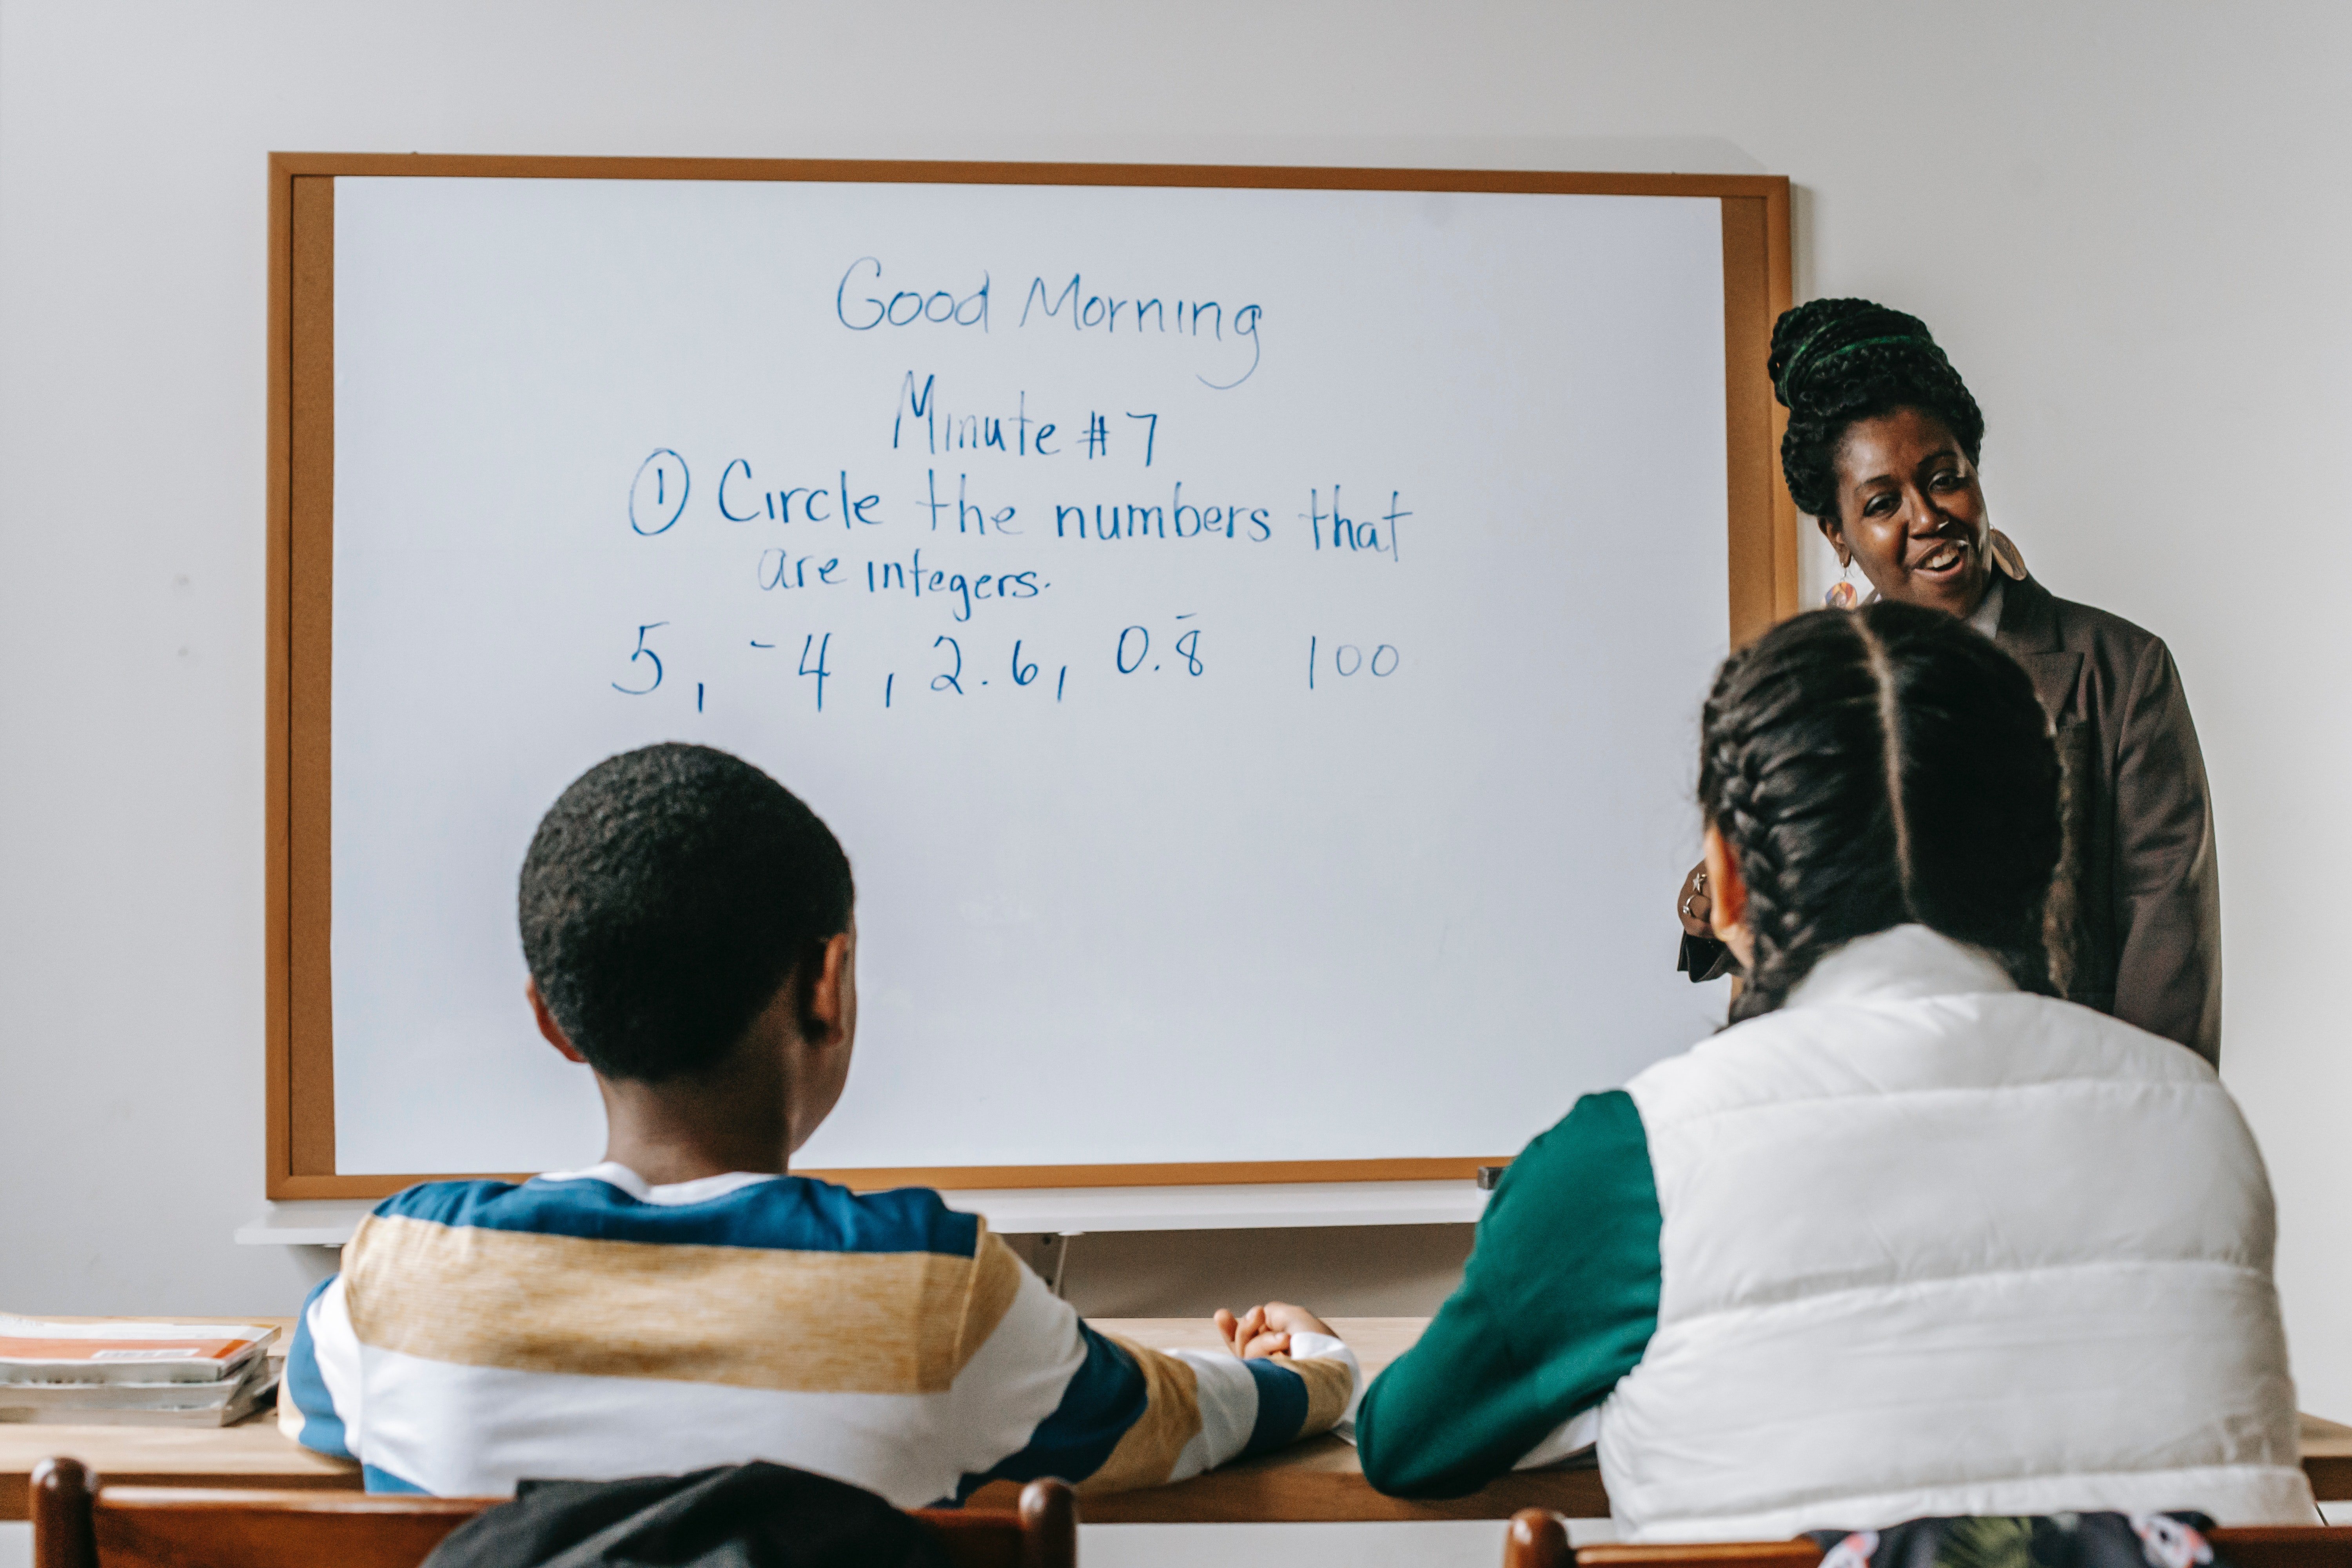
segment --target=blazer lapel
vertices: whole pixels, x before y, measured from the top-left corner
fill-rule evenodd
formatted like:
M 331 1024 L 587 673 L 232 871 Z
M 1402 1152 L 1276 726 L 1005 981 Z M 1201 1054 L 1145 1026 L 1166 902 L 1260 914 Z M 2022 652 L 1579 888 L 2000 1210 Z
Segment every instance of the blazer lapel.
M 2073 700 L 2077 690 L 2083 656 L 2077 652 L 2016 656 L 2032 680 L 2036 694 L 2055 726 L 2062 728 L 2080 721 L 2080 715 L 2073 711 Z
M 2080 721 L 2083 715 L 2074 711 L 2083 655 L 2063 649 L 2053 596 L 2031 576 L 2008 584 L 1995 640 L 2024 667 L 2032 681 L 2038 698 L 2058 728 Z

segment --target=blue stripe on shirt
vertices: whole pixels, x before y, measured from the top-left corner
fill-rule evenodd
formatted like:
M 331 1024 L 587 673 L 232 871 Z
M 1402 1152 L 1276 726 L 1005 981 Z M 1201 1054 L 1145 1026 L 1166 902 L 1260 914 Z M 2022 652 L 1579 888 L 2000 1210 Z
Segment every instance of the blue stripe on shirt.
M 977 1251 L 978 1217 L 949 1209 L 936 1192 L 917 1188 L 863 1194 L 810 1178 L 785 1175 L 750 1184 L 705 1202 L 676 1205 L 647 1204 L 608 1183 L 593 1178 L 509 1184 L 492 1181 L 442 1182 L 414 1186 L 388 1199 L 374 1211 L 379 1216 L 415 1218 L 446 1226 L 565 1236 L 588 1239 L 845 1253 L 929 1253 L 969 1258 Z
M 1256 1384 L 1257 1415 L 1243 1453 L 1244 1457 L 1286 1445 L 1297 1436 L 1308 1414 L 1309 1403 L 1305 1379 L 1296 1372 L 1262 1358 L 1244 1361 Z
M 425 1489 L 375 1465 L 362 1465 L 363 1489 L 370 1493 L 409 1494 L 425 1495 Z
M 315 1287 L 305 1299 L 283 1372 L 284 1394 L 292 1399 L 303 1420 L 298 1439 L 305 1447 L 340 1459 L 354 1458 L 347 1445 L 347 1433 L 319 1369 L 309 1320 L 312 1307 L 334 1282 L 334 1276 Z
M 1143 1416 L 1149 1405 L 1149 1388 L 1140 1368 L 1124 1349 L 1082 1322 L 1077 1326 L 1087 1349 L 1087 1358 L 1066 1384 L 1058 1407 L 1036 1426 L 1024 1447 L 983 1473 L 965 1476 L 956 1491 L 959 1501 L 989 1481 L 1003 1479 L 1024 1482 L 1049 1475 L 1075 1484 L 1087 1479 L 1104 1464 L 1129 1428 Z

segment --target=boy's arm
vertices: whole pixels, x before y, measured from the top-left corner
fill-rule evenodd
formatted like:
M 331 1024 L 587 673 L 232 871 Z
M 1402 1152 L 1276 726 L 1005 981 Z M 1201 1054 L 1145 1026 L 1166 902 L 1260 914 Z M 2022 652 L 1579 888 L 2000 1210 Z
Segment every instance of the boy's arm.
M 1629 1096 L 1612 1091 L 1582 1098 L 1561 1122 L 1535 1141 L 1507 1171 L 1482 1220 L 1464 1281 L 1415 1346 L 1382 1373 L 1366 1395 L 1354 1426 L 1365 1475 L 1377 1489 L 1398 1496 L 1463 1496 L 1512 1468 L 1581 1413 L 1596 1406 L 1640 1360 L 1657 1321 L 1660 1211 L 1639 1114 Z
M 955 1377 L 953 1392 L 966 1471 L 960 1496 L 992 1480 L 1058 1477 L 1090 1493 L 1162 1484 L 1328 1429 L 1349 1412 L 1360 1384 L 1354 1354 L 1338 1339 L 1294 1334 L 1290 1355 L 1243 1361 L 1224 1352 L 1160 1352 L 1097 1332 L 1014 1258 L 997 1236 L 982 1231 L 966 1323 L 977 1343 Z
M 360 1458 L 360 1358 L 358 1343 L 348 1315 L 343 1277 L 340 1274 L 316 1287 L 305 1302 L 287 1357 L 278 1407 L 281 1432 L 306 1447 L 337 1458 L 352 1459 Z

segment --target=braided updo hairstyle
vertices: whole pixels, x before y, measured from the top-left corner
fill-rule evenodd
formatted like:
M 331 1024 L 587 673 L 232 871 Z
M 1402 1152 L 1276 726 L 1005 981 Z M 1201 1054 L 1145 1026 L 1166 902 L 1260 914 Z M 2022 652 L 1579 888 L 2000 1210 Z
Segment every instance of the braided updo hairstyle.
M 2042 914 L 2061 851 L 2060 763 L 2044 713 L 2022 668 L 1957 617 L 1884 600 L 1850 613 L 1810 612 L 1783 623 L 1724 663 L 1704 710 L 1699 804 L 1734 857 L 1748 892 L 1744 921 L 1754 940 L 1753 963 L 1731 1015 L 1734 1022 L 1776 1010 L 1822 958 L 1846 941 L 1913 921 L 1988 952 L 2027 991 L 2053 994 Z
M 1812 300 L 1784 312 L 1774 325 L 1769 368 L 1778 399 L 1790 412 L 1780 451 L 1785 482 L 1799 510 L 1818 520 L 1836 517 L 1835 458 L 1849 426 L 1911 405 L 1932 415 L 1950 431 L 1973 466 L 1978 462 L 1985 424 L 1980 409 L 1922 321 L 1910 315 L 1860 299 Z

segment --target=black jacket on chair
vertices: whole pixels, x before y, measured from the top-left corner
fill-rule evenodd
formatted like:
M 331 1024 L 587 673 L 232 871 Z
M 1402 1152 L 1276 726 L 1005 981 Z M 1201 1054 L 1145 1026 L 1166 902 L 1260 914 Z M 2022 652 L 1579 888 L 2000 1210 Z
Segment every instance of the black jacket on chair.
M 769 1463 L 756 1462 L 686 1474 L 604 1481 L 523 1481 L 515 1500 L 482 1513 L 451 1533 L 427 1559 L 424 1568 L 948 1568 L 944 1550 L 927 1526 L 872 1492 L 835 1479 Z
M 2177 668 L 2162 638 L 2105 611 L 2054 597 L 2030 575 L 2006 584 L 1995 641 L 2024 666 L 2054 727 L 2065 773 L 2065 848 L 2053 896 L 2050 923 L 2057 977 L 2064 996 L 2182 1043 L 2219 1066 L 2221 972 L 2218 870 L 2210 790 L 2194 726 Z M 1685 936 L 1680 966 L 1696 981 L 1720 977 L 1734 966 L 1722 942 Z

